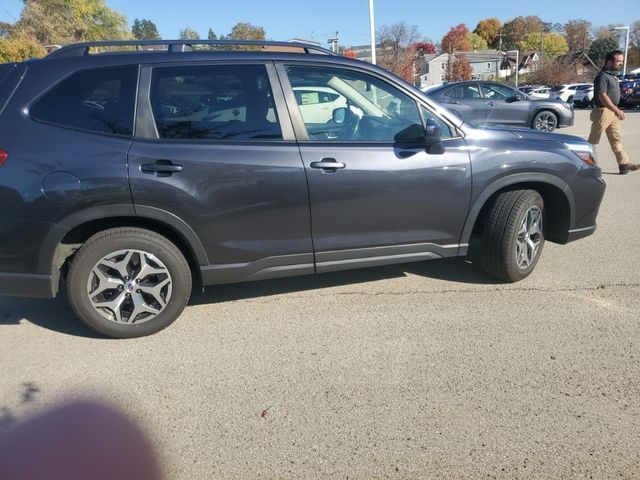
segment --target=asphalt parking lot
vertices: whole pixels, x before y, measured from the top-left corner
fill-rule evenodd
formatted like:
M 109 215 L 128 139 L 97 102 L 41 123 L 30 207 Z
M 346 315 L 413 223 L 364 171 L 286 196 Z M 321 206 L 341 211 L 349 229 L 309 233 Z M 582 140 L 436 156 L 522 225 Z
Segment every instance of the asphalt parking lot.
M 595 235 L 564 247 L 547 243 L 538 267 L 526 281 L 509 285 L 494 283 L 468 262 L 447 260 L 261 283 L 217 287 L 193 296 L 189 307 L 175 325 L 152 337 L 123 341 L 97 339 L 73 317 L 64 297 L 51 301 L 0 297 L 0 430 L 5 430 L 34 412 L 65 400 L 89 397 L 109 401 L 140 422 L 154 443 L 169 479 L 235 478 L 640 478 L 640 173 L 620 177 L 607 141 L 597 149 L 608 186 Z M 640 111 L 628 112 L 623 127 L 625 147 L 635 162 L 640 162 Z M 588 111 L 577 110 L 575 126 L 559 132 L 588 136 Z

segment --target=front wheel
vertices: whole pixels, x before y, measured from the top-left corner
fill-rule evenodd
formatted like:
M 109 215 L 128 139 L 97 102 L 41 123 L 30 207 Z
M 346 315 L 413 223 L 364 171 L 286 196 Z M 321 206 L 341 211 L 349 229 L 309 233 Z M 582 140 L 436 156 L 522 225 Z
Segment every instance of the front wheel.
M 486 272 L 492 276 L 506 282 L 514 282 L 526 278 L 534 269 L 540 257 L 544 244 L 543 222 L 544 216 L 544 201 L 538 192 L 531 190 L 517 190 L 499 193 L 489 210 L 482 237 L 482 265 Z
M 558 118 L 555 113 L 547 110 L 544 110 L 537 113 L 534 117 L 532 123 L 532 128 L 540 131 L 549 132 L 553 132 L 556 128 L 558 124 Z
M 131 338 L 153 334 L 165 328 L 179 316 L 185 307 L 191 292 L 191 273 L 185 258 L 177 247 L 164 237 L 152 231 L 136 228 L 114 228 L 96 234 L 86 241 L 72 261 L 67 278 L 67 288 L 70 304 L 80 320 L 93 330 L 108 337 L 119 338 Z

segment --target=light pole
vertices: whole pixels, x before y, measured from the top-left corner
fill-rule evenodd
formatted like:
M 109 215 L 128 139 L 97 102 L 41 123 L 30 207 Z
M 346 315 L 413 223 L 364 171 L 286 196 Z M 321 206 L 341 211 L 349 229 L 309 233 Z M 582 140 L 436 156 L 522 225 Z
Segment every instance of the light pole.
M 619 30 L 626 30 L 625 49 L 624 58 L 623 73 L 623 77 L 626 73 L 627 57 L 628 51 L 629 37 L 629 33 L 630 27 L 628 26 L 618 26 L 620 27 L 615 27 L 610 29 L 610 31 Z
M 372 64 L 376 65 L 376 54 L 375 31 L 374 8 L 373 0 L 369 0 L 370 25 L 371 46 L 372 60 Z
M 511 53 L 514 52 L 516 53 L 516 61 L 515 76 L 516 74 L 515 82 L 515 86 L 516 90 L 518 88 L 519 74 L 519 50 L 509 50 L 511 51 L 506 51 L 505 54 Z

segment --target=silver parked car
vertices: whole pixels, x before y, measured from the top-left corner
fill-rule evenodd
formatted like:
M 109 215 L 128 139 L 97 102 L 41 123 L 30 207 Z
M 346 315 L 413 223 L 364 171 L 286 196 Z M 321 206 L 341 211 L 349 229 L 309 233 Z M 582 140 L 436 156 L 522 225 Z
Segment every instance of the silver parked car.
M 574 113 L 570 104 L 554 99 L 546 99 L 534 98 L 509 86 L 497 82 L 487 81 L 464 81 L 462 82 L 453 82 L 425 92 L 428 96 L 455 113 L 465 121 L 477 124 L 495 124 L 533 128 L 540 131 L 551 132 L 557 128 L 574 125 Z

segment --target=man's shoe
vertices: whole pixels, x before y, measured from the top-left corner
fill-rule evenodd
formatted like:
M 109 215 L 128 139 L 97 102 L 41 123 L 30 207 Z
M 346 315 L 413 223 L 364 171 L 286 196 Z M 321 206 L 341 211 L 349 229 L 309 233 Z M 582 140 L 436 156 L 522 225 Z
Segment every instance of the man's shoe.
M 619 165 L 619 174 L 621 175 L 625 175 L 631 172 L 635 171 L 640 170 L 640 165 L 628 163 L 629 164 L 625 164 Z

